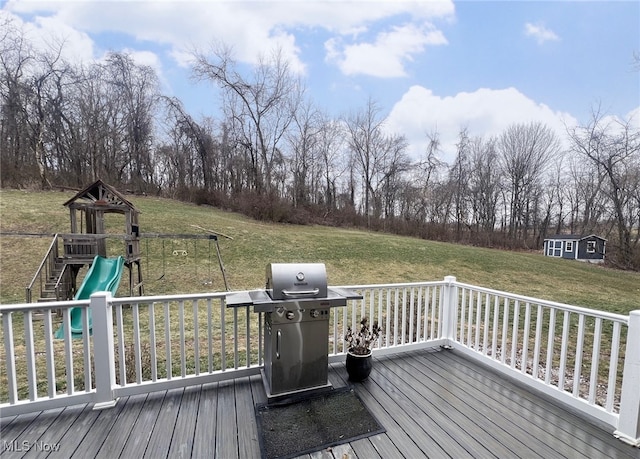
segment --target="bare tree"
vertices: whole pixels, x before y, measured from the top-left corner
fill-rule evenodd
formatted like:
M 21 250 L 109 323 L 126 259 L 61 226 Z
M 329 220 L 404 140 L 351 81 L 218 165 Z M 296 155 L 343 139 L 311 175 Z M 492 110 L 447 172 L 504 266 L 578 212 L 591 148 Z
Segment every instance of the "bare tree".
M 128 155 L 126 180 L 143 192 L 144 183 L 149 183 L 152 179 L 152 167 L 150 150 L 153 121 L 154 106 L 157 99 L 158 87 L 157 76 L 152 68 L 148 66 L 137 65 L 129 55 L 120 53 L 110 53 L 106 60 L 106 65 L 108 82 L 113 89 L 113 93 L 118 99 L 120 112 L 123 117 L 123 147 Z
M 304 91 L 301 82 L 294 76 L 280 50 L 275 51 L 267 58 L 261 56 L 250 79 L 245 77 L 240 73 L 228 47 L 217 47 L 212 52 L 212 58 L 202 53 L 196 53 L 193 71 L 196 78 L 209 80 L 218 85 L 223 91 L 224 104 L 230 128 L 237 130 L 237 136 L 251 156 L 250 162 L 253 168 L 253 186 L 257 192 L 270 191 L 273 185 L 272 178 L 275 162 L 281 159 L 281 141 L 294 117 Z
M 405 154 L 406 146 L 406 141 L 405 137 L 386 134 L 383 128 L 385 120 L 381 115 L 381 110 L 376 102 L 370 98 L 365 107 L 358 111 L 350 114 L 346 120 L 347 140 L 355 165 L 361 175 L 364 192 L 363 212 L 367 217 L 368 226 L 371 225 L 371 215 L 377 218 L 382 215 L 383 207 L 383 187 L 386 188 L 387 200 L 398 174 L 408 169 L 408 161 Z
M 323 128 L 319 111 L 311 102 L 306 101 L 294 115 L 292 127 L 286 136 L 290 147 L 288 166 L 292 175 L 291 179 L 292 197 L 294 207 L 303 206 L 311 202 L 316 193 L 321 167 L 319 147 L 320 133 Z
M 513 240 L 521 238 L 526 243 L 531 207 L 542 183 L 543 175 L 552 160 L 560 154 L 560 148 L 558 139 L 551 129 L 538 122 L 534 122 L 527 124 L 518 124 L 510 126 L 499 138 L 497 146 L 500 157 L 502 169 L 509 186 L 508 192 L 509 204 L 509 217 L 508 234 Z
M 457 146 L 457 154 L 453 164 L 449 170 L 449 178 L 454 217 L 454 221 L 456 229 L 456 239 L 460 240 L 462 236 L 463 227 L 468 224 L 468 214 L 469 190 L 468 186 L 470 170 L 470 140 L 468 134 L 468 129 L 465 127 L 460 130 Z
M 481 231 L 488 235 L 494 231 L 497 221 L 498 206 L 501 193 L 501 176 L 498 164 L 498 154 L 496 148 L 496 139 L 492 138 L 486 141 L 479 137 L 471 140 L 470 147 L 470 169 L 468 186 L 471 198 L 471 205 L 474 225 L 477 233 Z
M 407 202 L 407 213 L 406 218 L 414 218 L 419 222 L 426 222 L 431 220 L 430 213 L 430 202 L 434 202 L 434 194 L 437 188 L 438 182 L 440 175 L 445 168 L 446 163 L 437 157 L 441 154 L 439 132 L 435 131 L 427 134 L 428 141 L 428 145 L 423 157 L 413 166 L 409 184 L 407 186 L 413 189 L 413 193 L 406 193 L 407 198 L 413 202 Z
M 35 164 L 33 156 L 28 153 L 27 110 L 28 85 L 27 80 L 31 68 L 35 61 L 35 52 L 26 38 L 25 32 L 13 20 L 5 19 L 0 28 L 0 80 L 0 100 L 1 104 L 0 123 L 0 175 L 3 184 L 22 185 L 24 181 L 28 181 L 32 168 Z
M 629 120 L 625 121 L 602 115 L 599 110 L 594 110 L 589 124 L 570 129 L 569 134 L 573 151 L 589 161 L 596 169 L 601 170 L 606 178 L 606 185 L 603 189 L 607 196 L 612 210 L 612 216 L 617 232 L 617 242 L 619 250 L 619 266 L 629 268 L 633 266 L 633 254 L 638 242 L 638 237 L 632 235 L 640 230 L 640 211 L 637 206 L 637 190 L 640 185 L 640 177 L 637 173 L 640 169 L 640 130 Z
M 329 118 L 326 114 L 320 115 L 321 123 L 321 128 L 318 134 L 318 147 L 321 163 L 322 161 L 323 185 L 323 200 L 327 210 L 335 209 L 337 202 L 337 185 L 336 181 L 343 175 L 346 169 L 343 147 L 345 143 L 343 125 L 338 121 Z

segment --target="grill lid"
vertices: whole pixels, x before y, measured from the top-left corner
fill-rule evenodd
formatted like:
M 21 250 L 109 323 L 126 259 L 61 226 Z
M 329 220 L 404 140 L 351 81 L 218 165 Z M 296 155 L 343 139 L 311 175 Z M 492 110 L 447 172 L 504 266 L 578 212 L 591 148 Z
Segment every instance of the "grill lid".
M 266 290 L 269 296 L 274 300 L 281 300 L 307 298 L 322 298 L 327 297 L 327 282 L 326 269 L 324 263 L 272 263 L 267 265 L 266 272 Z

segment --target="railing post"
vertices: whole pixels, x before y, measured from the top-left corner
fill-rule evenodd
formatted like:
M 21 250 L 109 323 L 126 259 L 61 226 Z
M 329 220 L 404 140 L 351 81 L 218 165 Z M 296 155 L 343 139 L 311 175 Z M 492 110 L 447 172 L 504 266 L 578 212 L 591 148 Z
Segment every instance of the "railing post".
M 640 448 L 640 310 L 630 311 L 623 375 L 619 417 L 617 429 L 614 433 L 616 437 L 625 442 Z
M 457 302 L 458 294 L 457 296 L 456 276 L 446 276 L 443 280 L 447 283 L 443 288 L 442 310 L 440 312 L 440 316 L 442 320 L 442 327 L 440 331 L 441 335 L 440 338 L 445 339 L 446 344 L 442 347 L 449 349 L 453 347 Z
M 92 316 L 92 324 L 94 343 L 94 354 L 96 395 L 96 399 L 93 410 L 114 407 L 117 401 L 113 395 L 113 389 L 115 385 L 115 367 L 112 310 L 111 302 L 112 296 L 110 292 L 98 292 L 91 295 L 90 300 L 90 308 Z

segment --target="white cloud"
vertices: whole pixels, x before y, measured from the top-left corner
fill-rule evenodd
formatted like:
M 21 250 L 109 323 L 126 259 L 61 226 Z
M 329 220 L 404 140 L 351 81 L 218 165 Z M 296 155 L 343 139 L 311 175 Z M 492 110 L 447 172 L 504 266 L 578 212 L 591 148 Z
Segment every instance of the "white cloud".
M 412 86 L 394 106 L 387 120 L 387 129 L 391 132 L 405 135 L 411 145 L 409 153 L 413 158 L 419 158 L 425 153 L 428 141 L 426 135 L 435 132 L 439 134 L 444 161 L 450 162 L 455 158 L 456 144 L 461 128 L 466 127 L 470 136 L 481 136 L 485 138 L 499 135 L 512 124 L 536 121 L 544 123 L 557 134 L 561 141 L 565 138 L 566 130 L 565 125 L 572 126 L 576 124 L 576 120 L 568 114 L 555 112 L 545 105 L 535 102 L 514 88 L 496 90 L 481 88 L 473 92 L 461 92 L 452 97 L 439 97 L 430 90 L 421 86 Z
M 638 129 L 640 129 L 640 106 L 638 106 L 626 115 L 626 119 L 629 120 L 630 124 Z
M 73 62 L 92 61 L 94 52 L 94 42 L 88 35 L 68 25 L 54 17 L 36 17 L 32 22 L 24 21 L 18 17 L 0 9 L 0 21 L 10 21 L 10 26 L 22 31 L 30 44 L 43 52 L 55 55 L 59 53 L 61 58 Z
M 551 30 L 542 25 L 537 25 L 530 23 L 526 23 L 524 27 L 524 32 L 526 36 L 534 38 L 539 44 L 543 44 L 548 41 L 558 41 L 559 37 Z
M 379 77 L 400 77 L 406 75 L 405 62 L 413 60 L 413 56 L 423 52 L 428 45 L 439 45 L 446 44 L 447 40 L 442 33 L 429 24 L 421 26 L 414 24 L 406 24 L 394 27 L 390 31 L 383 32 L 378 35 L 373 43 L 361 43 L 350 45 L 344 45 L 342 38 L 334 38 L 324 43 L 327 50 L 327 61 L 336 62 L 341 71 L 347 75 L 363 74 Z
M 148 41 L 168 47 L 167 53 L 181 65 L 187 65 L 193 48 L 206 49 L 214 42 L 232 43 L 237 59 L 246 62 L 255 62 L 258 56 L 279 48 L 290 63 L 292 69 L 303 73 L 305 69 L 294 33 L 298 29 L 320 29 L 339 35 L 364 33 L 375 22 L 403 15 L 418 20 L 453 15 L 454 7 L 452 0 L 428 0 L 394 1 L 382 0 L 348 1 L 293 0 L 284 2 L 226 2 L 184 2 L 173 0 L 83 2 L 75 1 L 45 1 L 9 0 L 4 7 L 6 11 L 21 14 L 52 17 L 84 33 L 91 34 L 105 32 L 126 34 L 138 40 L 142 49 Z M 362 59 L 366 60 L 366 51 Z

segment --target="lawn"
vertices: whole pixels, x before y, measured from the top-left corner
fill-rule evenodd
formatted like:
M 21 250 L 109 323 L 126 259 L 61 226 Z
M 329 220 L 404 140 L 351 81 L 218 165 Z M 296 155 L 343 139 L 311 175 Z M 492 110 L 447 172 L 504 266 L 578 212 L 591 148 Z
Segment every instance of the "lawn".
M 266 265 L 271 262 L 325 262 L 330 285 L 388 283 L 439 280 L 451 274 L 462 282 L 587 307 L 621 313 L 640 308 L 640 273 L 620 271 L 579 262 L 544 257 L 540 252 L 514 252 L 444 243 L 352 229 L 274 224 L 255 221 L 241 215 L 209 207 L 192 205 L 155 197 L 127 196 L 140 211 L 140 229 L 142 233 L 181 234 L 207 234 L 202 228 L 226 234 L 234 239 L 218 238 L 230 290 L 263 288 Z M 12 236 L 8 233 L 52 234 L 70 232 L 69 212 L 62 204 L 75 193 L 55 191 L 45 192 L 1 190 L 0 195 L 0 299 L 3 304 L 24 302 L 26 288 L 36 271 L 51 241 L 51 237 Z M 225 290 L 214 244 L 207 240 L 184 239 L 179 237 L 143 238 L 141 244 L 143 254 L 142 265 L 146 295 Z M 123 230 L 124 223 L 120 215 L 108 215 L 108 232 L 116 234 Z M 109 254 L 116 256 L 124 253 L 123 241 L 114 238 L 108 242 Z M 129 294 L 121 285 L 118 296 Z
M 264 287 L 265 267 L 270 262 L 325 262 L 330 285 L 378 284 L 440 280 L 451 274 L 461 282 L 581 306 L 625 314 L 640 307 L 640 273 L 624 272 L 578 262 L 544 257 L 540 252 L 512 252 L 436 242 L 352 229 L 274 224 L 255 221 L 234 213 L 152 197 L 129 196 L 130 201 L 140 210 L 140 233 L 174 235 L 170 237 L 142 237 L 141 244 L 145 295 L 196 293 L 225 290 L 213 240 L 191 239 L 180 235 L 211 234 L 202 228 L 228 235 L 218 239 L 230 290 L 260 288 Z M 1 190 L 0 198 L 0 303 L 24 303 L 26 287 L 33 277 L 55 233 L 70 232 L 69 212 L 62 204 L 75 194 L 71 192 L 33 192 Z M 55 341 L 57 389 L 65 390 L 64 348 L 62 342 Z M 123 216 L 110 213 L 107 217 L 107 232 L 118 235 L 124 228 Z M 110 238 L 107 245 L 110 257 L 125 254 L 122 239 Z M 125 342 L 132 341 L 132 317 L 123 312 Z M 80 346 L 74 372 L 79 388 L 82 384 L 82 351 Z M 20 360 L 20 396 L 26 395 L 24 359 Z M 157 336 L 163 336 L 163 311 L 155 311 Z M 15 337 L 24 337 L 22 320 L 15 319 Z M 182 339 L 171 339 L 172 352 L 179 356 Z M 122 282 L 117 296 L 128 296 L 127 282 Z M 171 330 L 178 330 L 174 317 L 177 306 L 172 305 Z M 143 329 L 149 316 L 145 309 L 140 314 Z M 35 344 L 37 349 L 44 349 L 46 340 L 39 338 Z M 184 321 L 191 324 L 190 307 L 186 308 Z M 25 353 L 21 338 L 16 345 L 16 352 Z M 46 391 L 46 382 L 39 381 L 39 391 Z M 142 353 L 148 352 L 147 342 L 143 342 Z M 37 366 L 45 368 L 40 354 Z M 149 366 L 145 365 L 142 371 L 148 377 Z M 233 359 L 232 353 L 226 356 L 230 366 Z M 62 319 L 54 318 L 54 330 Z M 135 367 L 129 361 L 127 373 Z M 203 325 L 207 318 L 203 316 L 198 319 Z M 129 348 L 124 354 L 129 357 L 133 354 Z M 0 400 L 7 396 L 0 389 Z M 162 346 L 158 344 L 158 353 L 164 352 Z M 74 340 L 74 348 L 83 344 Z M 4 382 L 5 374 L 0 374 L 0 381 Z M 183 341 L 189 344 L 190 334 Z M 188 367 L 196 364 L 189 359 Z M 220 324 L 216 315 L 213 323 Z

